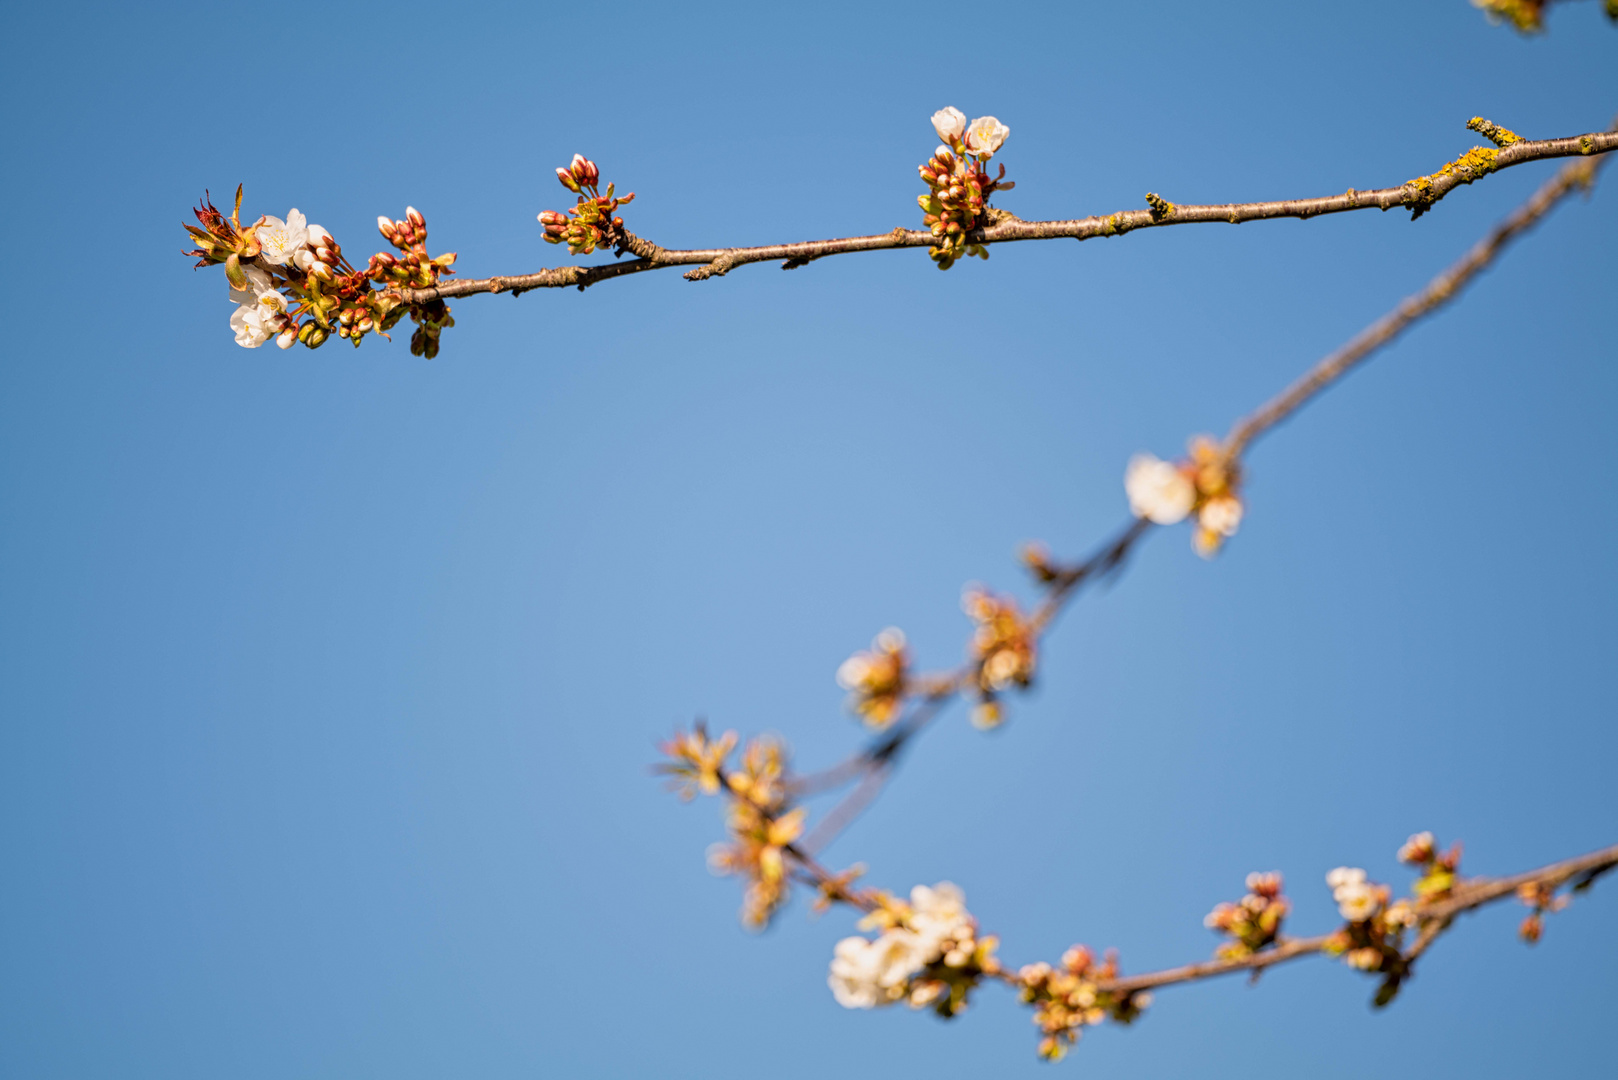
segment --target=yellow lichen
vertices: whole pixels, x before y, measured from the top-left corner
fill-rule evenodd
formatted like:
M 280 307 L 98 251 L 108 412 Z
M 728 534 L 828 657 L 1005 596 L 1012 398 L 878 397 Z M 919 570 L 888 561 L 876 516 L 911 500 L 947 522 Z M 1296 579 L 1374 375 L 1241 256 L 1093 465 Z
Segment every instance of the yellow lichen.
M 1466 126 L 1471 130 L 1475 131 L 1502 148 L 1524 140 L 1514 132 L 1493 123 L 1482 117 L 1473 117 Z
M 1433 174 L 1416 178 L 1403 185 L 1407 192 L 1403 204 L 1412 209 L 1412 220 L 1420 217 L 1457 183 L 1470 183 L 1496 170 L 1499 150 L 1488 147 L 1474 147 Z M 1445 178 L 1453 178 L 1453 182 L 1437 187 Z

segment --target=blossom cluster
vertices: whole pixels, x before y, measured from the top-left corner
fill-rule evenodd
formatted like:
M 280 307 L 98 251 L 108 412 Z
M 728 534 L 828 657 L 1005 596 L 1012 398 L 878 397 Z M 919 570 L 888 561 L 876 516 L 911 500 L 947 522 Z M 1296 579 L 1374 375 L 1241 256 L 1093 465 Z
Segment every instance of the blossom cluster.
M 747 882 L 741 916 L 747 928 L 763 928 L 789 897 L 787 849 L 802 833 L 807 810 L 792 807 L 786 782 L 787 757 L 785 747 L 776 739 L 761 736 L 749 742 L 736 769 L 726 765 L 738 739 L 732 731 L 712 740 L 700 722 L 692 731 L 679 733 L 660 747 L 669 760 L 657 770 L 674 778 L 674 785 L 686 799 L 699 791 L 705 794 L 725 793 L 728 797 L 726 821 L 729 840 L 709 848 L 709 866 L 716 874 L 740 876 Z
M 544 229 L 544 240 L 549 243 L 567 243 L 571 255 L 590 254 L 597 249 L 618 246 L 624 238 L 622 218 L 615 216 L 615 210 L 636 198 L 633 192 L 617 198 L 614 185 L 610 182 L 604 195 L 599 189 L 599 170 L 595 163 L 576 153 L 569 166 L 555 169 L 559 182 L 578 197 L 576 206 L 563 212 L 545 210 L 537 217 Z
M 1217 949 L 1219 959 L 1240 960 L 1275 944 L 1279 940 L 1281 924 L 1290 910 L 1290 902 L 1282 895 L 1283 879 L 1278 872 L 1262 873 L 1254 872 L 1246 877 L 1248 892 L 1237 903 L 1221 902 L 1203 919 L 1205 926 L 1233 939 Z
M 928 250 L 940 269 L 949 269 L 961 256 L 974 255 L 987 259 L 986 247 L 966 242 L 966 234 L 984 223 L 992 193 L 1013 188 L 1015 183 L 1004 181 L 1005 167 L 1001 164 L 995 177 L 988 176 L 987 163 L 1009 135 L 1009 128 L 990 115 L 967 122 L 965 115 L 951 106 L 933 114 L 932 123 L 941 143 L 918 172 L 929 187 L 929 194 L 918 196 L 924 222 L 939 242 Z
M 942 1017 L 952 1017 L 967 1007 L 969 994 L 984 976 L 999 974 L 1000 966 L 994 955 L 998 942 L 992 935 L 980 937 L 976 920 L 966 910 L 963 891 L 949 882 L 913 887 L 908 903 L 883 893 L 875 894 L 875 907 L 860 923 L 861 930 L 882 930 L 876 938 L 849 936 L 836 943 L 827 981 L 837 1002 L 847 1008 L 867 1009 L 905 1001 L 913 1008 L 931 1007 Z
M 1403 954 L 1404 933 L 1418 923 L 1414 904 L 1406 900 L 1391 901 L 1391 891 L 1388 886 L 1368 881 L 1366 872 L 1359 868 L 1339 867 L 1330 872 L 1326 879 L 1346 924 L 1330 936 L 1324 949 L 1328 954 L 1341 956 L 1349 966 L 1370 973 L 1381 972 L 1385 978 L 1373 1002 L 1379 1007 L 1392 1000 L 1409 968 Z
M 1189 457 L 1179 462 L 1168 462 L 1146 453 L 1134 455 L 1125 471 L 1125 491 L 1134 515 L 1160 525 L 1173 525 L 1194 514 L 1198 523 L 1193 538 L 1195 550 L 1206 559 L 1212 557 L 1237 530 L 1243 517 L 1243 505 L 1239 497 L 1240 467 L 1214 440 L 1199 436 L 1191 441 Z
M 1048 1061 L 1060 1060 L 1080 1038 L 1084 1027 L 1097 1025 L 1108 1019 L 1125 1024 L 1133 1022 L 1151 1003 L 1151 994 L 1142 991 L 1120 993 L 1105 986 L 1118 976 L 1117 953 L 1110 949 L 1103 962 L 1097 964 L 1091 949 L 1077 944 L 1064 953 L 1057 969 L 1043 962 L 1023 966 L 1018 973 L 1021 1000 L 1034 1006 L 1033 1020 L 1043 1034 L 1037 1052 Z
M 1458 880 L 1458 870 L 1463 847 L 1458 841 L 1445 853 L 1438 852 L 1432 832 L 1424 831 L 1411 836 L 1399 850 L 1397 856 L 1400 862 L 1418 868 L 1423 872 L 1411 888 L 1418 901 L 1441 900 L 1450 894 Z
M 1037 636 L 1036 628 L 1022 615 L 1013 599 L 995 594 L 977 586 L 969 586 L 963 593 L 962 608 L 977 624 L 970 646 L 970 656 L 976 670 L 975 687 L 979 699 L 972 712 L 972 724 L 983 729 L 993 728 L 1003 721 L 999 695 L 1012 687 L 1027 688 L 1035 673 Z
M 439 334 L 454 322 L 442 300 L 407 304 L 393 288 L 429 288 L 452 269 L 455 253 L 431 257 L 425 249 L 426 228 L 423 216 L 412 207 L 400 223 L 378 218 L 382 234 L 402 255 L 377 254 L 361 269 L 350 264 L 328 230 L 310 223 L 296 207 L 283 218 L 265 215 L 245 227 L 240 220 L 242 189 L 239 185 L 232 214 L 227 219 L 206 197 L 194 212 L 199 224 L 184 226 L 196 248 L 185 253 L 198 257 L 197 267 L 223 264 L 235 309 L 229 322 L 238 345 L 255 349 L 273 338 L 282 350 L 298 342 L 315 349 L 334 334 L 357 344 L 372 331 L 384 334 L 407 313 L 418 323 L 411 351 L 430 357 L 437 355 Z
M 908 685 L 909 657 L 904 634 L 899 629 L 890 627 L 877 634 L 870 651 L 856 653 L 839 666 L 836 677 L 838 684 L 850 693 L 848 705 L 869 727 L 880 730 L 889 726 L 899 715 Z

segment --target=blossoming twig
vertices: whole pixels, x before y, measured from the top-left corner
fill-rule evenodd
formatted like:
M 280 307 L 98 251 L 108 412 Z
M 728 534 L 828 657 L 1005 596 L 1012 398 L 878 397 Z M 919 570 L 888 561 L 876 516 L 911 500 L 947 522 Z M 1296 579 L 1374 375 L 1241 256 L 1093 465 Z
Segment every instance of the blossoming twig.
M 1618 866 L 1618 844 L 1507 878 L 1475 878 L 1458 885 L 1451 898 L 1417 908 L 1428 927 L 1403 954 L 1407 962 L 1416 959 L 1452 922 L 1455 916 L 1511 896 L 1525 884 L 1542 884 L 1554 888 L 1588 874 L 1597 874 Z M 1238 972 L 1257 970 L 1326 950 L 1333 936 L 1329 935 L 1285 940 L 1275 947 L 1240 959 L 1207 961 L 1118 979 L 1111 986 L 1121 991 L 1150 989 L 1213 978 Z
M 1416 218 L 1457 187 L 1497 171 L 1536 160 L 1603 154 L 1618 148 L 1618 133 L 1600 132 L 1565 138 L 1518 141 L 1500 148 L 1475 148 L 1435 172 L 1394 187 L 1315 198 L 1214 205 L 1175 204 L 1154 195 L 1148 198 L 1150 208 L 1071 220 L 1025 221 L 998 211 L 993 222 L 962 233 L 962 244 L 977 246 L 1016 241 L 1064 238 L 1079 239 L 1116 236 L 1144 228 L 1193 223 L 1236 223 L 1279 218 L 1307 218 L 1356 210 L 1408 208 Z M 781 261 L 789 268 L 830 255 L 901 248 L 935 248 L 940 240 L 931 230 L 896 229 L 885 234 L 753 247 L 676 250 L 660 249 L 626 232 L 622 247 L 633 252 L 639 244 L 650 250 L 650 257 L 592 267 L 564 266 L 528 274 L 442 282 L 426 288 L 398 288 L 399 297 L 413 304 L 480 293 L 521 292 L 539 288 L 584 287 L 631 274 L 677 266 L 696 266 L 684 276 L 699 281 L 749 263 Z

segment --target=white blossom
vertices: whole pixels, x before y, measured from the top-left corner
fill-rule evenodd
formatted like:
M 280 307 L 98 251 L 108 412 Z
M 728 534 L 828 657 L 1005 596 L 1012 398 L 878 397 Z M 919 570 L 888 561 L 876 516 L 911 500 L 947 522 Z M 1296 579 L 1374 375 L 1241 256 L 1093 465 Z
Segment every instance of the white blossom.
M 845 1008 L 872 1008 L 880 1003 L 871 959 L 872 943 L 863 937 L 853 936 L 839 941 L 835 947 L 828 980 L 829 985 L 837 1002 Z
M 257 228 L 256 233 L 261 246 L 261 255 L 267 262 L 283 266 L 292 260 L 297 250 L 305 246 L 307 242 L 306 218 L 294 207 L 285 220 L 268 215 Z
M 270 337 L 276 328 L 271 325 L 272 314 L 259 304 L 240 304 L 230 318 L 230 324 L 235 333 L 235 340 L 238 345 L 248 348 L 256 348 L 262 346 Z
M 894 928 L 873 941 L 857 936 L 843 939 L 836 945 L 827 981 L 837 1001 L 846 1008 L 870 1008 L 891 1003 L 903 997 L 905 985 L 911 976 L 924 967 L 927 961 L 918 935 L 904 928 Z
M 953 107 L 947 107 L 933 114 L 931 121 L 939 138 L 945 143 L 952 143 L 961 137 L 966 128 L 966 117 L 961 111 Z
M 1339 867 L 1326 874 L 1326 882 L 1334 891 L 1344 886 L 1362 884 L 1366 879 L 1366 871 L 1360 868 Z
M 929 961 L 938 956 L 942 941 L 957 937 L 964 929 L 970 937 L 970 916 L 965 907 L 963 892 L 950 882 L 942 882 L 932 887 L 918 885 L 913 888 L 911 894 L 912 915 L 909 924 L 928 946 Z
M 322 246 L 331 246 L 333 241 L 330 233 L 320 225 L 308 225 L 306 229 L 307 236 L 306 241 L 310 249 Z
M 968 150 L 974 154 L 984 157 L 990 156 L 997 151 L 1009 135 L 1009 127 L 1002 124 L 993 116 L 985 116 L 972 121 L 965 135 L 965 143 Z
M 1196 500 L 1196 490 L 1192 480 L 1173 463 L 1161 460 L 1150 454 L 1142 453 L 1132 457 L 1126 470 L 1125 486 L 1131 509 L 1134 514 L 1160 525 L 1172 525 L 1184 519 L 1190 512 Z
M 871 670 L 870 660 L 864 654 L 856 654 L 843 662 L 838 668 L 836 678 L 838 685 L 845 690 L 853 690 L 864 683 Z
M 246 265 L 243 269 L 246 281 L 246 287 L 242 289 L 231 288 L 229 294 L 231 301 L 237 304 L 254 304 L 265 294 L 276 290 L 275 284 L 269 273 L 258 266 Z
M 1209 499 L 1199 512 L 1199 524 L 1206 531 L 1226 537 L 1232 536 L 1236 533 L 1243 515 L 1243 507 L 1239 499 L 1226 495 Z
M 930 964 L 943 959 L 952 966 L 964 966 L 975 948 L 975 929 L 960 889 L 949 882 L 943 882 L 931 887 L 917 885 L 911 892 L 911 910 L 904 926 L 892 927 L 873 940 L 857 936 L 844 939 L 836 944 L 827 982 L 839 1004 L 847 1008 L 870 1008 L 895 1002 L 907 996 L 910 979 Z
M 1378 897 L 1374 888 L 1362 882 L 1339 887 L 1334 893 L 1334 899 L 1338 904 L 1340 913 L 1343 918 L 1351 922 L 1359 922 L 1369 918 L 1375 913 L 1378 905 Z

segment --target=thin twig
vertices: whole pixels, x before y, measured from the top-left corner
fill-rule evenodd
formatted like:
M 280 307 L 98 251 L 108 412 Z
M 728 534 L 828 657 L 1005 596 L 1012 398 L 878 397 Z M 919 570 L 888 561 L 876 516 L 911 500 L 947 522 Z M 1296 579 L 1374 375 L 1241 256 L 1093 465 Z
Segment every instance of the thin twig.
M 1246 447 L 1394 338 L 1415 321 L 1454 300 L 1480 271 L 1489 265 L 1512 241 L 1531 228 L 1572 190 L 1590 187 L 1606 158 L 1599 158 L 1565 165 L 1560 171 L 1454 264 L 1434 278 L 1424 289 L 1402 301 L 1396 309 L 1372 324 L 1265 405 L 1236 424 L 1226 441 L 1225 452 L 1234 460 Z
M 1193 223 L 1230 223 L 1281 218 L 1306 218 L 1357 210 L 1407 208 L 1417 217 L 1457 187 L 1497 171 L 1536 160 L 1602 154 L 1618 148 L 1618 133 L 1600 132 L 1565 138 L 1515 142 L 1500 149 L 1476 148 L 1435 172 L 1395 187 L 1305 199 L 1213 205 L 1177 205 L 1160 200 L 1150 208 L 1071 220 L 1025 221 L 998 210 L 993 224 L 966 233 L 966 242 L 981 245 L 1029 240 L 1111 237 L 1146 228 Z M 692 281 L 723 275 L 741 264 L 781 260 L 789 269 L 829 255 L 868 251 L 936 246 L 938 239 L 930 231 L 899 228 L 883 234 L 754 247 L 669 250 L 627 233 L 622 249 L 646 256 L 607 265 L 551 267 L 531 274 L 451 281 L 427 288 L 393 290 L 405 301 L 414 304 L 482 293 L 521 292 L 539 288 L 584 287 L 631 274 L 677 266 L 696 266 L 684 275 Z

